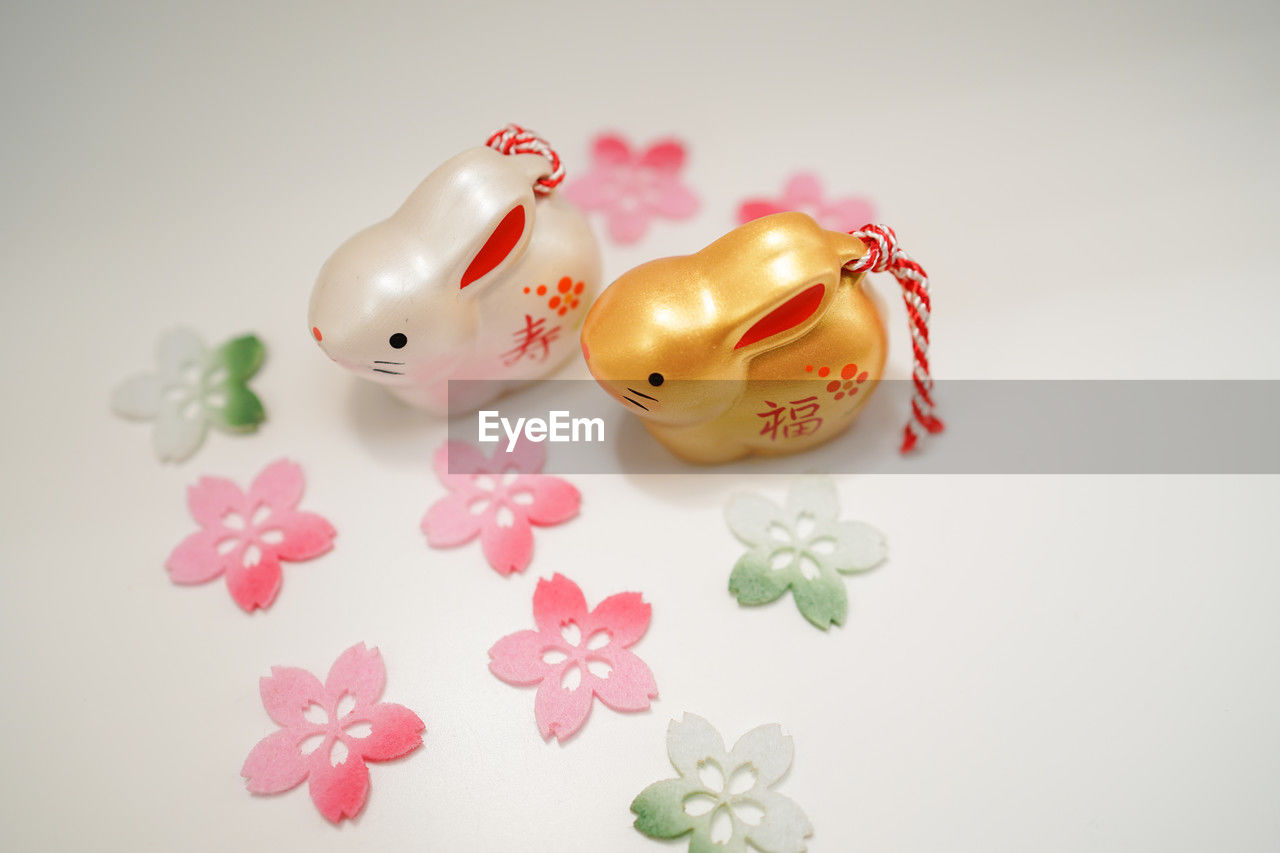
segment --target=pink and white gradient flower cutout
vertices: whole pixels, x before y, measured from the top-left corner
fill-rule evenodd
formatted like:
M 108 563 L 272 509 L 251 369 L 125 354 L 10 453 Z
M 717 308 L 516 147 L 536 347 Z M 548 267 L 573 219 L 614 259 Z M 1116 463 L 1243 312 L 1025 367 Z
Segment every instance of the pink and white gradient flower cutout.
M 540 579 L 533 596 L 535 629 L 518 631 L 501 639 L 489 650 L 491 672 L 500 679 L 515 686 L 538 686 L 534 702 L 536 724 L 545 741 L 555 737 L 562 743 L 574 735 L 587 720 L 595 697 L 617 712 L 646 711 L 658 693 L 654 677 L 648 666 L 629 649 L 646 633 L 651 617 L 651 607 L 638 592 L 624 592 L 608 597 L 590 612 L 580 587 L 558 573 L 552 579 Z
M 590 170 L 583 176 L 568 183 L 564 190 L 565 197 L 587 211 L 597 211 L 605 214 L 609 236 L 618 244 L 634 243 L 644 236 L 652 218 L 686 219 L 694 215 L 699 207 L 698 197 L 680 180 L 686 156 L 686 145 L 677 139 L 662 139 L 641 150 L 633 149 L 626 139 L 617 134 L 607 133 L 597 136 L 592 145 Z
M 333 823 L 358 815 L 365 805 L 371 781 L 366 761 L 388 761 L 405 756 L 422 745 L 423 721 L 403 705 L 379 701 L 386 683 L 386 670 L 378 650 L 360 643 L 344 651 L 331 668 L 324 683 L 305 669 L 273 666 L 270 676 L 261 678 L 258 686 L 266 712 L 282 728 L 260 740 L 247 757 L 240 772 L 250 793 L 273 794 L 285 792 L 308 780 L 311 799 L 323 816 Z
M 433 460 L 436 474 L 451 493 L 431 506 L 420 524 L 431 548 L 447 548 L 463 545 L 479 537 L 483 554 L 492 568 L 504 576 L 525 570 L 533 557 L 533 525 L 544 526 L 563 524 L 578 514 L 581 499 L 578 490 L 565 480 L 540 473 L 545 463 L 546 446 L 521 437 L 509 452 L 498 444 L 489 458 L 476 445 L 451 440 L 438 449 Z
M 282 582 L 281 561 L 302 561 L 330 551 L 336 533 L 332 525 L 318 514 L 296 510 L 305 485 L 301 466 L 284 458 L 270 464 L 257 475 L 246 494 L 232 481 L 217 477 L 204 477 L 187 491 L 188 508 L 202 529 L 186 538 L 172 551 L 165 564 L 172 581 L 177 584 L 202 584 L 223 574 L 232 598 L 247 612 L 267 607 L 274 601 Z
M 736 220 L 741 224 L 772 214 L 790 211 L 799 211 L 810 215 L 824 228 L 847 233 L 861 228 L 867 223 L 876 221 L 875 209 L 869 200 L 854 195 L 833 199 L 827 197 L 821 181 L 816 175 L 806 172 L 800 172 L 792 175 L 785 184 L 780 198 L 750 198 L 740 204 Z

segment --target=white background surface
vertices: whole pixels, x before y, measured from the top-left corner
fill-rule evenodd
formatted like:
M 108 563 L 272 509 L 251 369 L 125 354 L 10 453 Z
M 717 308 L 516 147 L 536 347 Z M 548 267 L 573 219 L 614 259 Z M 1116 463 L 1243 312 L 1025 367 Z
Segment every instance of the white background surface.
M 739 548 L 719 517 L 726 495 L 747 485 L 781 498 L 785 479 L 580 477 L 581 519 L 538 533 L 533 567 L 508 580 L 486 568 L 478 549 L 428 550 L 417 522 L 442 491 L 427 464 L 444 428 L 406 413 L 326 363 L 306 334 L 305 301 L 317 267 L 345 236 L 388 213 L 435 164 L 513 119 L 537 128 L 580 171 L 591 134 L 614 127 L 641 141 L 676 132 L 691 144 L 688 180 L 706 201 L 697 220 L 658 224 L 639 246 L 606 250 L 609 277 L 648 257 L 694 250 L 726 230 L 742 196 L 774 193 L 797 167 L 815 168 L 833 189 L 870 195 L 935 281 L 935 370 L 940 377 L 1276 377 L 1280 363 L 1273 229 L 1277 220 L 1277 13 L 1273 4 L 828 4 L 207 4 L 6 4 L 0 15 L 0 207 L 4 488 L 0 629 L 4 682 L 0 846 L 6 849 L 339 849 L 645 851 L 667 849 L 631 830 L 628 803 L 647 783 L 672 775 L 663 744 L 667 720 L 688 709 L 709 718 L 729 737 L 774 720 L 796 737 L 797 761 L 782 787 L 812 818 L 814 851 L 1276 850 L 1280 845 L 1280 581 L 1272 535 L 1279 491 L 1275 478 L 842 477 L 846 509 L 888 533 L 891 561 L 849 584 L 849 624 L 821 634 L 790 603 L 744 611 L 724 590 Z M 251 798 L 237 773 L 247 750 L 274 728 L 257 698 L 257 678 L 279 663 L 323 673 L 341 650 L 362 639 L 385 652 L 389 699 L 412 706 L 429 725 L 424 748 L 405 761 L 377 766 L 363 817 L 336 830 L 319 817 L 303 788 L 277 798 Z M 563 747 L 539 740 L 532 696 L 489 675 L 485 651 L 496 638 L 530 624 L 534 583 L 558 570 L 580 582 L 590 600 L 637 588 L 654 604 L 653 626 L 635 650 L 654 668 L 662 695 L 648 714 L 618 715 L 598 705 L 581 735 Z M 161 568 L 168 551 L 192 529 L 182 491 L 205 472 L 244 481 L 281 454 L 304 463 L 308 508 L 327 514 L 340 531 L 334 552 L 312 563 L 288 564 L 277 604 L 249 618 L 221 586 L 175 588 Z M 146 429 L 108 415 L 109 388 L 149 364 L 155 336 L 182 322 L 214 341 L 251 329 L 268 342 L 268 362 L 255 382 L 270 418 L 253 438 L 214 436 L 190 463 L 164 468 L 151 457 Z M 908 351 L 901 315 L 892 316 L 894 374 L 906 375 Z

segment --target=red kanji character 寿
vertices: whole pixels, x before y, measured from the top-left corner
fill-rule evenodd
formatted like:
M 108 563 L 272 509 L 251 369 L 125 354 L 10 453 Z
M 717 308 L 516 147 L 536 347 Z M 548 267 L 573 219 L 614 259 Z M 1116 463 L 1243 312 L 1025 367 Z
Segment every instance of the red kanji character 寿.
M 528 357 L 538 361 L 543 361 L 548 357 L 550 344 L 557 339 L 560 329 L 559 325 L 546 330 L 546 319 L 541 317 L 535 320 L 531 315 L 525 315 L 525 327 L 512 334 L 518 344 L 514 348 L 502 354 L 504 366 L 510 366 L 524 358 Z

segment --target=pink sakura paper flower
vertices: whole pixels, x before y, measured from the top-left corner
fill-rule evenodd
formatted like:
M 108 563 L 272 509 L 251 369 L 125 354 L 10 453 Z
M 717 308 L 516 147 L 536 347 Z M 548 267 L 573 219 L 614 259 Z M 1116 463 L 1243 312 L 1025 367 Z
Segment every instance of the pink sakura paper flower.
M 538 729 L 544 739 L 556 738 L 563 742 L 577 732 L 589 716 L 594 696 L 617 712 L 647 710 L 659 693 L 651 670 L 629 648 L 643 636 L 650 622 L 651 608 L 637 592 L 625 592 L 608 597 L 590 612 L 579 586 L 558 573 L 551 580 L 539 580 L 533 598 L 534 619 L 537 629 L 520 631 L 502 638 L 489 650 L 491 672 L 505 682 L 519 686 L 538 685 L 534 708 Z
M 173 582 L 179 584 L 201 584 L 224 574 L 232 598 L 247 612 L 270 605 L 278 593 L 282 581 L 281 561 L 304 561 L 329 551 L 336 531 L 328 521 L 317 514 L 295 510 L 305 487 L 301 467 L 285 458 L 268 465 L 255 479 L 246 495 L 233 481 L 207 476 L 188 489 L 187 500 L 190 513 L 203 529 L 189 536 L 172 551 L 165 565 Z
M 483 554 L 493 569 L 505 576 L 527 569 L 533 554 L 532 525 L 547 526 L 560 524 L 578 515 L 581 494 L 566 480 L 540 473 L 545 463 L 545 446 L 521 437 L 509 452 L 499 444 L 490 459 L 475 445 L 451 440 L 437 450 L 433 464 L 438 477 L 451 493 L 431 506 L 420 524 L 431 548 L 446 548 L 465 544 L 480 536 Z
M 749 199 L 740 204 L 737 221 L 742 224 L 764 216 L 787 211 L 799 211 L 809 214 L 825 228 L 846 233 L 856 230 L 875 219 L 875 211 L 869 200 L 853 196 L 831 200 L 825 199 L 822 184 L 817 176 L 804 172 L 795 174 L 786 182 L 782 197 L 777 199 Z
M 592 149 L 592 168 L 586 175 L 568 184 L 564 191 L 569 199 L 587 211 L 598 210 L 606 215 L 609 233 L 614 241 L 621 244 L 634 243 L 646 233 L 651 218 L 686 219 L 697 213 L 699 201 L 692 191 L 679 180 L 686 154 L 685 145 L 676 139 L 659 140 L 642 151 L 635 151 L 622 136 L 614 134 L 602 134 L 595 139 Z
M 420 747 L 425 726 L 418 716 L 400 704 L 379 702 L 387 676 L 378 648 L 368 649 L 362 642 L 346 650 L 333 665 L 324 684 L 308 671 L 290 667 L 273 667 L 270 676 L 259 679 L 260 694 L 268 715 L 283 728 L 262 739 L 251 751 L 240 770 L 249 791 L 256 794 L 282 793 L 308 780 L 311 798 L 322 815 L 333 823 L 357 816 L 365 804 L 371 779 L 365 761 L 387 761 L 404 756 Z

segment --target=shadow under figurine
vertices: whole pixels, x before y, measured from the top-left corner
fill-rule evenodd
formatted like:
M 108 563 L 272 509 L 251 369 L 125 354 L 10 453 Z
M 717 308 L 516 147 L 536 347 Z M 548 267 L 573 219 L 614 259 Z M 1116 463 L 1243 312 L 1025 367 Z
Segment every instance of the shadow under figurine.
M 382 385 L 405 402 L 441 416 L 472 411 L 515 386 L 549 375 L 575 351 L 575 333 L 601 281 L 599 245 L 581 213 L 554 191 L 564 177 L 558 156 L 544 141 L 514 124 L 493 135 L 485 145 L 464 151 L 432 172 L 392 216 L 352 236 L 324 263 L 310 298 L 309 321 L 313 338 L 330 358 L 359 377 Z M 456 385 L 452 402 L 448 390 L 448 380 L 489 380 Z
M 630 270 L 606 289 L 587 314 L 580 341 L 591 374 L 609 394 L 641 418 L 648 432 L 684 461 L 712 464 L 729 462 L 752 454 L 777 455 L 803 451 L 836 437 L 854 421 L 879 383 L 885 365 L 887 341 L 880 304 L 864 285 L 866 271 L 889 271 L 900 281 L 911 322 L 915 358 L 913 412 L 904 432 L 902 451 L 911 450 L 921 432 L 936 433 L 944 427 L 934 414 L 927 360 L 929 303 L 925 271 L 898 249 L 891 229 L 871 225 L 849 235 L 825 230 L 806 214 L 791 212 L 763 217 L 739 227 L 695 254 L 651 261 Z

